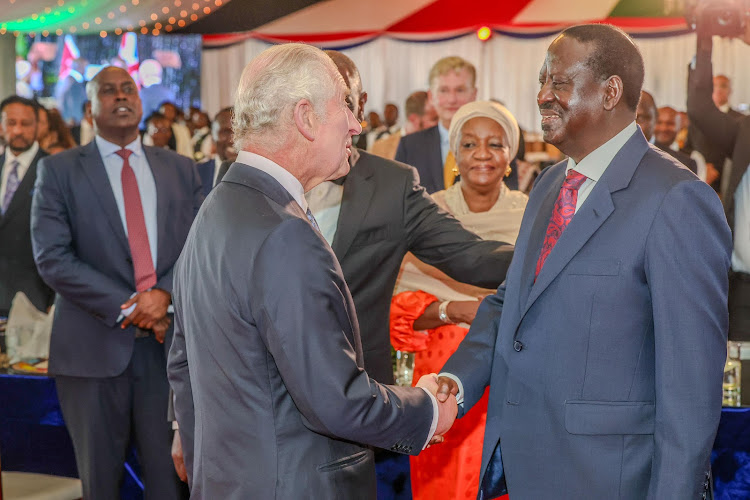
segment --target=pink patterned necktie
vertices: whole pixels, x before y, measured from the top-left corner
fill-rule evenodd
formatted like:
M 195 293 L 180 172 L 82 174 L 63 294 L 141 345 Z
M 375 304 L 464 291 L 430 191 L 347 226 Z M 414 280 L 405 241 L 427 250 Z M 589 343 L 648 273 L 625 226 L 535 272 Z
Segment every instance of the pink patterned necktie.
M 121 174 L 121 179 L 126 217 L 128 239 L 133 263 L 136 286 L 136 290 L 140 292 L 151 288 L 157 283 L 150 247 L 137 180 L 128 158 L 133 152 L 127 149 L 121 149 L 115 153 L 123 159 L 123 164 Z
M 539 274 L 547 258 L 565 229 L 574 216 L 578 197 L 578 190 L 588 177 L 571 169 L 568 173 L 560 191 L 554 206 L 551 218 L 548 226 L 540 255 L 536 267 L 535 278 Z

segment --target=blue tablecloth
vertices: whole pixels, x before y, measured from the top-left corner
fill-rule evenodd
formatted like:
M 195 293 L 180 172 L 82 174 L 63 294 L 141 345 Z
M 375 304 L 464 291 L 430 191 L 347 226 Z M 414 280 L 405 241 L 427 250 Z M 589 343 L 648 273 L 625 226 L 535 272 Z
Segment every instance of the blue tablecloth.
M 39 376 L 0 374 L 0 458 L 3 470 L 41 473 L 72 477 L 78 477 L 72 443 L 64 423 L 53 378 Z M 121 493 L 122 500 L 141 500 L 143 496 L 143 485 L 140 479 L 140 469 L 133 449 L 130 450 L 126 467 Z
M 78 477 L 71 440 L 64 425 L 53 379 L 46 377 L 0 374 L 0 450 L 3 470 L 34 472 L 73 477 Z M 713 468 L 715 500 L 733 500 L 750 497 L 750 408 L 724 408 L 711 459 Z M 126 466 L 125 478 L 122 490 L 122 500 L 139 500 L 143 498 L 143 487 L 134 451 L 131 450 Z

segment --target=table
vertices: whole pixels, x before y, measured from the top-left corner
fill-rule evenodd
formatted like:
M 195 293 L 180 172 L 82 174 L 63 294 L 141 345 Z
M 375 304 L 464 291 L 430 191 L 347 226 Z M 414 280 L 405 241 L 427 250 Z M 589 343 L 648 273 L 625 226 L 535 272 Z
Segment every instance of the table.
M 3 470 L 40 473 L 71 477 L 78 477 L 72 443 L 64 423 L 53 379 L 49 377 L 0 373 L 0 451 Z M 120 496 L 124 500 L 141 500 L 143 496 L 143 484 L 140 478 L 140 471 L 134 449 L 131 447 L 125 466 L 126 470 Z
M 2 466 L 4 470 L 42 473 L 73 477 L 78 477 L 71 440 L 64 425 L 53 378 L 39 376 L 0 374 L 0 449 L 2 453 Z M 750 498 L 750 407 L 723 408 L 717 436 L 711 456 L 716 500 L 735 500 L 741 498 Z M 122 500 L 142 500 L 143 488 L 135 451 L 131 448 L 126 465 L 125 479 L 121 492 Z

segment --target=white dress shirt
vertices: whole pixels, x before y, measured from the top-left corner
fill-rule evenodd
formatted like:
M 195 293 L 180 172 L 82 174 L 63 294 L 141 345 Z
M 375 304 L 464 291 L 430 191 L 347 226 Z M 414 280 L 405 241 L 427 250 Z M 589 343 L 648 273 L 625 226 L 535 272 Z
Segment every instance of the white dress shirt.
M 443 126 L 441 122 L 438 122 L 438 129 L 440 140 L 441 155 L 442 159 L 442 163 L 444 166 L 450 149 L 449 131 Z
M 132 153 L 128 159 L 130 165 L 134 172 L 138 186 L 154 269 L 156 269 L 158 242 L 157 215 L 157 193 L 154 178 L 141 144 L 140 137 L 126 146 Z M 114 196 L 126 236 L 128 232 L 121 176 L 124 161 L 116 152 L 123 148 L 104 139 L 97 135 L 95 140 L 105 166 L 106 171 Z
M 35 141 L 29 149 L 16 156 L 11 151 L 10 147 L 6 147 L 5 152 L 5 162 L 3 166 L 2 175 L 0 182 L 0 204 L 4 198 L 7 186 L 7 183 L 13 161 L 17 160 L 19 164 L 17 173 L 19 182 L 20 183 L 23 179 L 39 149 L 39 144 Z
M 243 150 L 239 152 L 238 156 L 236 161 L 250 166 L 266 173 L 278 181 L 281 185 L 297 202 L 305 213 L 308 208 L 308 204 L 304 194 L 304 188 L 298 179 L 288 171 L 271 160 L 260 155 Z
M 566 175 L 572 169 L 586 176 L 587 180 L 581 185 L 578 191 L 576 208 L 575 213 L 579 210 L 615 156 L 638 129 L 635 122 L 633 122 L 608 141 L 590 153 L 577 164 L 572 158 L 568 158 L 568 163 L 566 167 Z
M 219 157 L 217 154 L 214 158 L 214 170 L 212 178 L 213 178 L 212 183 L 212 187 L 216 186 L 217 182 L 217 180 L 221 165 L 223 162 Z
M 331 246 L 337 229 L 337 225 L 342 203 L 344 187 L 333 182 L 325 181 L 304 194 L 307 200 L 311 211 L 315 218 L 322 234 Z
M 588 179 L 579 187 L 575 214 L 580 208 L 588 197 L 594 187 L 606 170 L 611 162 L 619 151 L 638 129 L 634 120 L 616 135 L 608 141 L 590 153 L 577 164 L 572 158 L 568 158 L 568 163 L 566 167 L 566 175 L 569 170 L 574 169 L 579 173 L 585 175 Z M 459 378 L 453 374 L 447 373 L 440 373 L 440 376 L 445 376 L 452 379 L 457 383 L 459 391 L 456 397 L 459 404 L 463 403 L 463 387 Z

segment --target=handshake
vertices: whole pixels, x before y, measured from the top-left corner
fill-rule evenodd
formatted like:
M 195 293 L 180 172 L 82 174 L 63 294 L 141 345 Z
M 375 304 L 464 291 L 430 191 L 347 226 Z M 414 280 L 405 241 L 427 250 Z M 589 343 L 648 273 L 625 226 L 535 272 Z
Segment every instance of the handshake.
M 456 382 L 452 379 L 447 377 L 438 377 L 437 374 L 433 373 L 421 377 L 415 386 L 425 389 L 436 397 L 438 405 L 438 420 L 435 432 L 427 446 L 444 442 L 444 435 L 452 426 L 457 416 L 458 410 L 456 396 L 458 389 Z

